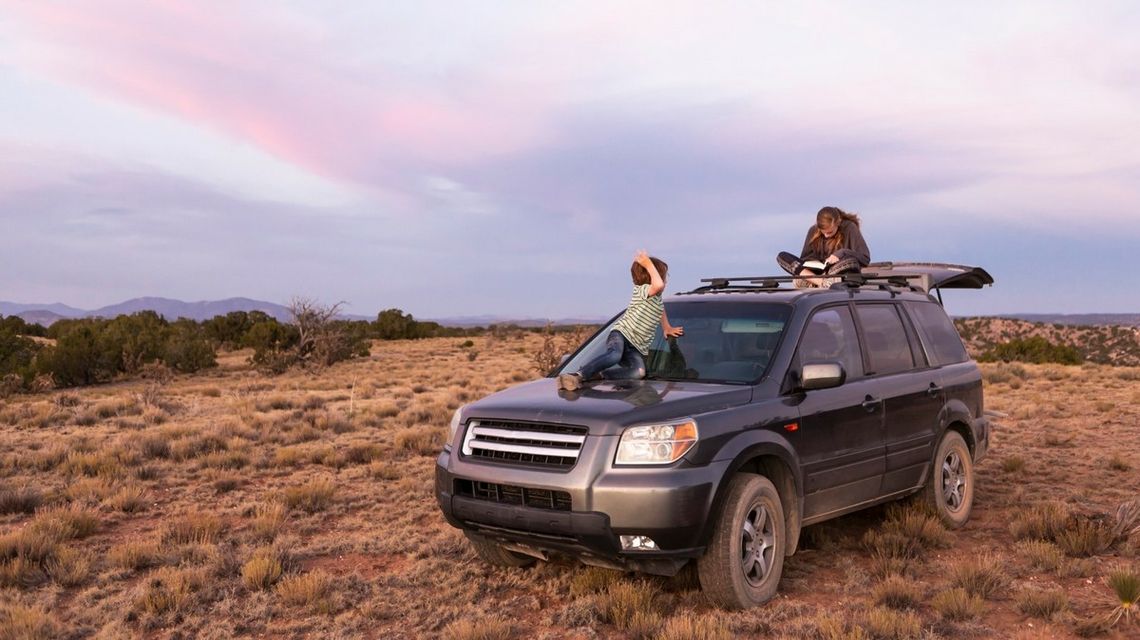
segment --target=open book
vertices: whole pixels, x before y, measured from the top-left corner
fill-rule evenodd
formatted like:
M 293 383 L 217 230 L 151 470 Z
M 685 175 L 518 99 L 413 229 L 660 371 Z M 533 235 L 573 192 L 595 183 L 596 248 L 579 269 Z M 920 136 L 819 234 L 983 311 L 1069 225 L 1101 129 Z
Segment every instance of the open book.
M 780 252 L 777 256 L 777 262 L 782 269 L 794 276 L 798 276 L 802 270 L 806 269 L 815 275 L 835 275 L 853 272 L 857 274 L 860 270 L 860 265 L 855 258 L 843 258 L 834 264 L 830 265 L 818 260 L 806 260 L 802 261 L 794 254 L 787 252 Z
M 822 274 L 828 271 L 829 265 L 823 262 L 815 260 L 806 260 L 799 265 L 801 269 L 807 269 L 817 274 Z

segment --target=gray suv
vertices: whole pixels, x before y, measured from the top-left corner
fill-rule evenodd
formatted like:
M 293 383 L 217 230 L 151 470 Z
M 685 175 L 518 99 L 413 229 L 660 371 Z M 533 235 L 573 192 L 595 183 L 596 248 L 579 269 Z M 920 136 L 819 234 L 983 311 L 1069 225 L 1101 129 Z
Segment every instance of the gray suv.
M 984 269 L 927 263 L 877 263 L 826 288 L 798 289 L 787 285 L 793 278 L 712 278 L 696 289 L 665 300 L 670 321 L 685 328 L 684 337 L 667 341 L 659 334 L 650 353 L 645 380 L 591 382 L 578 391 L 561 391 L 550 377 L 523 383 L 459 408 L 452 421 L 448 440 L 436 463 L 435 493 L 445 519 L 466 534 L 480 558 L 495 565 L 520 567 L 566 553 L 588 564 L 669 576 L 695 560 L 702 590 L 717 604 L 734 609 L 758 605 L 775 596 L 785 557 L 794 554 L 802 527 L 919 492 L 951 529 L 962 526 L 970 516 L 975 487 L 974 464 L 986 454 L 991 430 L 984 413 L 981 376 L 940 302 L 943 288 L 980 288 L 994 281 Z M 574 370 L 603 349 L 608 323 L 558 369 Z

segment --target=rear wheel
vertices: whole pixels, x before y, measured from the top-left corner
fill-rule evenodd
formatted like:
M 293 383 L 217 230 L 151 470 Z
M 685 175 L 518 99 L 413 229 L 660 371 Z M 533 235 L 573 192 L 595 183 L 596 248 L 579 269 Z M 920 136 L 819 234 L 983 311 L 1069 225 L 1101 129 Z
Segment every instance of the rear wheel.
M 931 476 L 923 493 L 925 502 L 933 509 L 948 528 L 955 529 L 962 527 L 968 520 L 971 515 L 975 484 L 972 458 L 969 449 L 961 435 L 955 431 L 947 431 L 939 445 L 934 457 Z
M 536 562 L 536 558 L 509 550 L 499 544 L 480 535 L 464 532 L 476 553 L 483 561 L 495 566 L 518 568 L 530 566 Z
M 737 474 L 731 480 L 708 547 L 697 563 L 700 583 L 703 591 L 714 603 L 725 608 L 740 609 L 760 605 L 775 596 L 781 575 L 786 547 L 784 514 L 779 493 L 767 477 L 749 474 Z

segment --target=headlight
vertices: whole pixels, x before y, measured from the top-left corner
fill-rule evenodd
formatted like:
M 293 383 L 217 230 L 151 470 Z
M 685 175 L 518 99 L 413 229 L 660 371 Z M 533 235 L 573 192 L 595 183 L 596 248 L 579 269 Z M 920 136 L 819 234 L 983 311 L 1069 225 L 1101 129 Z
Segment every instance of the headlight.
M 466 405 L 463 405 L 456 409 L 452 417 L 449 427 L 448 436 L 444 446 L 449 449 L 462 422 L 462 412 Z
M 626 429 L 621 436 L 616 457 L 615 464 L 668 464 L 680 459 L 698 440 L 698 431 L 696 422 L 690 419 L 682 422 L 656 425 L 637 426 Z

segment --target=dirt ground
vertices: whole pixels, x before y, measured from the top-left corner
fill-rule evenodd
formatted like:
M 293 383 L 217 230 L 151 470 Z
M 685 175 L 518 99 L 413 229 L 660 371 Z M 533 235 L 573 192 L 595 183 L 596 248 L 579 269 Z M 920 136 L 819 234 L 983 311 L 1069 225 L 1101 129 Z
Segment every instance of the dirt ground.
M 978 465 L 974 517 L 961 531 L 934 530 L 915 507 L 877 508 L 804 530 L 803 549 L 787 561 L 777 600 L 748 612 L 724 612 L 708 606 L 689 570 L 670 580 L 630 575 L 558 561 L 516 570 L 493 569 L 478 561 L 462 535 L 442 521 L 432 493 L 434 460 L 454 408 L 536 375 L 532 354 L 540 349 L 539 335 L 377 342 L 370 357 L 319 372 L 266 377 L 249 368 L 244 352 L 223 354 L 216 371 L 170 380 L 142 380 L 0 400 L 0 638 L 226 638 L 230 637 L 445 638 L 1071 638 L 1098 632 L 1106 638 L 1140 638 L 1140 625 L 1125 618 L 1106 631 L 1090 627 L 1120 604 L 1105 579 L 1115 570 L 1140 571 L 1140 537 L 1095 543 L 1119 505 L 1140 495 L 1140 369 L 1101 366 L 985 365 L 988 408 L 1002 412 L 990 456 Z M 923 543 L 892 550 L 892 531 Z M 1052 518 L 1058 529 L 1034 530 L 1034 523 Z

